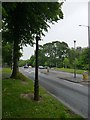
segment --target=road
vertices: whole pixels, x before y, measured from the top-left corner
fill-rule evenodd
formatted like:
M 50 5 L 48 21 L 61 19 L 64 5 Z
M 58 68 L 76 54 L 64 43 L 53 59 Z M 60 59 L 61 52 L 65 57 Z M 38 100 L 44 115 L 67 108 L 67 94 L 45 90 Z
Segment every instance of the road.
M 85 118 L 88 118 L 88 96 L 90 96 L 90 94 L 88 92 L 88 86 L 87 86 L 80 84 L 63 80 L 57 77 L 58 73 L 59 75 L 58 71 L 53 71 L 53 70 L 48 73 L 47 74 L 46 70 L 41 69 L 40 71 L 39 69 L 39 82 L 41 86 L 42 86 L 50 93 L 61 102 L 64 104 L 77 114 L 78 114 Z M 34 80 L 35 76 L 35 71 L 34 73 L 35 69 L 33 68 L 24 69 L 26 68 L 20 68 L 20 72 L 21 72 L 25 75 L 33 80 Z

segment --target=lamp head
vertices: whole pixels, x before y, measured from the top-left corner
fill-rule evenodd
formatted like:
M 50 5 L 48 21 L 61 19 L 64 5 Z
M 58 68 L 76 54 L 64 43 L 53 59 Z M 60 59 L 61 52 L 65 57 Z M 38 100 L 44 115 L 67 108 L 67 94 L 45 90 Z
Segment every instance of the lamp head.
M 75 43 L 76 43 L 75 39 L 74 42 Z

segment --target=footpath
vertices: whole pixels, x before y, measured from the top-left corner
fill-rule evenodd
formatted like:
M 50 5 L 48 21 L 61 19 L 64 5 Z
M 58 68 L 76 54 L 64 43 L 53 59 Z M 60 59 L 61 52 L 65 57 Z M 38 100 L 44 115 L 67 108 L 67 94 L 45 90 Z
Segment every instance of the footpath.
M 76 78 L 74 78 L 74 74 L 73 73 L 69 73 L 58 70 L 52 70 L 50 69 L 48 73 L 47 70 L 43 70 L 40 72 L 48 75 L 53 75 L 53 76 L 58 78 L 61 79 L 66 80 L 72 82 L 81 84 L 90 85 L 90 80 L 83 80 L 83 75 L 81 74 L 76 74 Z

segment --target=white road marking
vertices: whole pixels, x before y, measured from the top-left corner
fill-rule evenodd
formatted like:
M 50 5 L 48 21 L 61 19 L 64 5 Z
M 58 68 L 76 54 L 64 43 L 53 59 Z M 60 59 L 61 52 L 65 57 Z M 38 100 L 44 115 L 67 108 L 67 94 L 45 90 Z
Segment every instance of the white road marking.
M 31 70 L 33 71 L 28 70 L 25 70 L 25 72 L 31 73 L 35 71 Z
M 36 71 L 33 71 L 35 70 L 29 71 L 31 70 L 25 70 L 25 72 L 28 72 L 30 74 Z M 41 73 L 39 72 L 38 72 L 39 74 Z
M 25 72 L 28 72 L 30 74 L 36 71 L 34 70 L 26 69 Z M 71 83 L 74 84 L 81 86 L 85 86 L 84 85 L 73 82 Z M 39 72 L 38 70 L 38 74 L 41 74 L 40 70 Z M 64 80 L 67 82 L 69 81 Z

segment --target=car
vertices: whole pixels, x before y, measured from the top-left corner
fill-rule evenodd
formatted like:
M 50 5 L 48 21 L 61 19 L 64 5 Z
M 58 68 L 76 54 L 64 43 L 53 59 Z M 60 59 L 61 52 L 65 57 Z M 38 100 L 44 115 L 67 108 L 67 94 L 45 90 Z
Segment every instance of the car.
M 24 68 L 28 68 L 30 66 L 26 65 L 25 64 Z
M 47 69 L 47 66 L 39 66 L 39 69 Z
M 29 66 L 29 68 L 32 68 L 32 66 Z
M 39 69 L 46 69 L 42 66 L 39 66 Z

